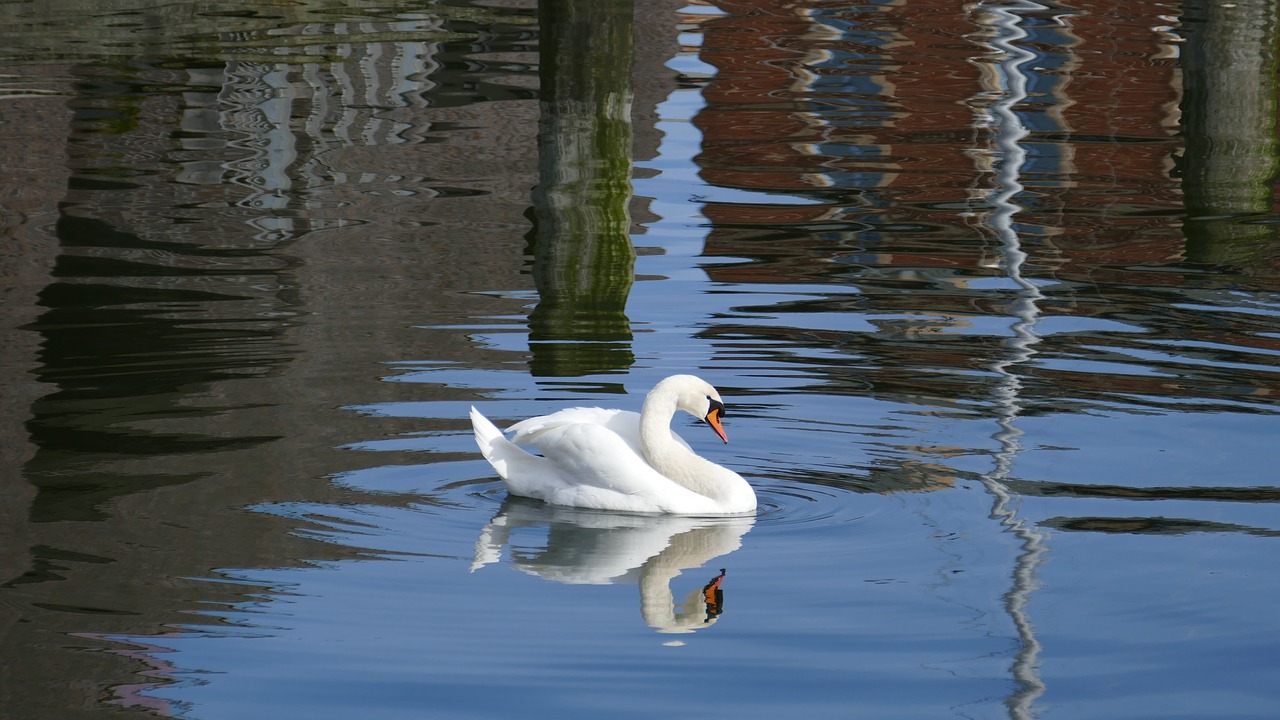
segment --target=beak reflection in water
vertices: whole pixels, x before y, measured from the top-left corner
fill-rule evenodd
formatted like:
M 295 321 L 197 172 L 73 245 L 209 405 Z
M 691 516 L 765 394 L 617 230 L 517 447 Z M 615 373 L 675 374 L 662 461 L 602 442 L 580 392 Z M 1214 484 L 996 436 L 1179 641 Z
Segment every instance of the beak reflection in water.
M 706 611 L 706 622 L 711 624 L 723 612 L 724 602 L 724 596 L 722 585 L 727 571 L 722 568 L 719 575 L 714 578 L 703 588 L 703 592 Z

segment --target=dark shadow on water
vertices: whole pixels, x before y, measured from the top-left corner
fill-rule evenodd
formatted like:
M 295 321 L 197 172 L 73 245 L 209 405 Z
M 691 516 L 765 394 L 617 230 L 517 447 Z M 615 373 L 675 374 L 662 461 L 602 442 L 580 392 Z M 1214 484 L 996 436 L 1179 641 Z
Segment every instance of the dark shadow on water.
M 1242 525 L 1185 518 L 1163 517 L 1095 517 L 1081 516 L 1068 518 L 1052 518 L 1042 521 L 1040 525 L 1062 531 L 1113 534 L 1157 535 L 1184 535 L 1192 533 L 1222 533 L 1239 534 L 1260 537 L 1280 537 L 1280 530 L 1251 527 Z
M 268 377 L 278 373 L 291 360 L 282 340 L 284 325 L 272 329 L 254 317 L 237 317 L 217 308 L 252 301 L 253 297 L 197 289 L 201 283 L 200 258 L 213 255 L 199 252 L 176 264 L 187 268 L 175 271 L 154 262 L 118 260 L 163 250 L 182 259 L 182 245 L 148 242 L 99 220 L 63 215 L 56 226 L 64 251 L 53 268 L 54 281 L 39 294 L 44 313 L 25 329 L 42 336 L 36 379 L 54 391 L 33 402 L 27 428 L 37 451 L 26 464 L 25 475 L 39 490 L 31 509 L 33 522 L 103 519 L 99 508 L 116 496 L 194 480 L 213 471 L 178 474 L 129 470 L 118 474 L 104 470 L 113 460 L 144 464 L 147 458 L 187 454 L 233 452 L 278 440 L 278 436 L 220 436 L 195 429 L 214 415 L 229 410 L 226 406 L 202 410 L 184 402 L 192 393 L 236 377 Z M 148 433 L 140 424 L 156 428 Z

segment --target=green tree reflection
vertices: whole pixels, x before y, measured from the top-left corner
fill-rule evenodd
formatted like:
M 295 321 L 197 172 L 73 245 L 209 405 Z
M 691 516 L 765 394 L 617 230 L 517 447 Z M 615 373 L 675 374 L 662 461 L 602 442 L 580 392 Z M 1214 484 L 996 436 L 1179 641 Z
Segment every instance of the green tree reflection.
M 1183 56 L 1184 88 L 1182 128 L 1185 136 L 1184 176 L 1183 185 L 1187 214 L 1188 261 L 1235 266 L 1248 270 L 1259 253 L 1276 241 L 1276 225 L 1241 222 L 1242 217 L 1272 213 L 1277 174 L 1280 170 L 1280 143 L 1277 139 L 1278 48 L 1280 3 L 1275 0 L 1241 0 L 1231 4 L 1194 0 L 1185 4 L 1184 26 L 1187 39 Z
M 624 311 L 633 279 L 635 255 L 629 236 L 629 216 L 632 134 L 633 3 L 629 0 L 578 0 L 540 4 L 541 35 L 539 157 L 539 185 L 534 194 L 534 227 L 530 235 L 534 280 L 541 299 L 529 318 L 534 375 L 573 376 L 626 368 L 633 362 L 630 322 Z

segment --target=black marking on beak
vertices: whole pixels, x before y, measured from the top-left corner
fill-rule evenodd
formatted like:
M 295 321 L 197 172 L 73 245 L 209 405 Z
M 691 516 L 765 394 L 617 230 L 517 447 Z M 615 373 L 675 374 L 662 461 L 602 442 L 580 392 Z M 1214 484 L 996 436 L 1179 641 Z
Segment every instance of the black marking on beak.
M 713 429 L 723 442 L 728 443 L 727 436 L 724 431 L 720 420 L 725 416 L 725 408 L 722 402 L 708 397 L 709 405 L 709 410 L 704 419 Z

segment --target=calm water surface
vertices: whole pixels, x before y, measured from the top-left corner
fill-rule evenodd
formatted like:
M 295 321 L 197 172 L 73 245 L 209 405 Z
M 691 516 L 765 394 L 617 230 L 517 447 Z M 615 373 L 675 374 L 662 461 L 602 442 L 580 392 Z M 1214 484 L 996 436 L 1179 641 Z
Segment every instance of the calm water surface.
M 156 3 L 10 2 L 0 10 L 0 271 L 4 272 L 3 475 L 0 479 L 0 717 L 374 718 L 651 717 L 1274 718 L 1280 703 L 1277 440 L 1280 436 L 1280 268 L 1275 1 L 1071 3 L 584 2 Z M 475 449 L 465 412 L 473 404 L 501 423 L 575 404 L 636 408 L 658 378 L 691 370 L 715 383 L 730 405 L 727 446 L 688 419 L 676 426 L 701 453 L 748 476 L 762 501 L 755 518 L 649 518 L 563 509 L 510 499 Z

